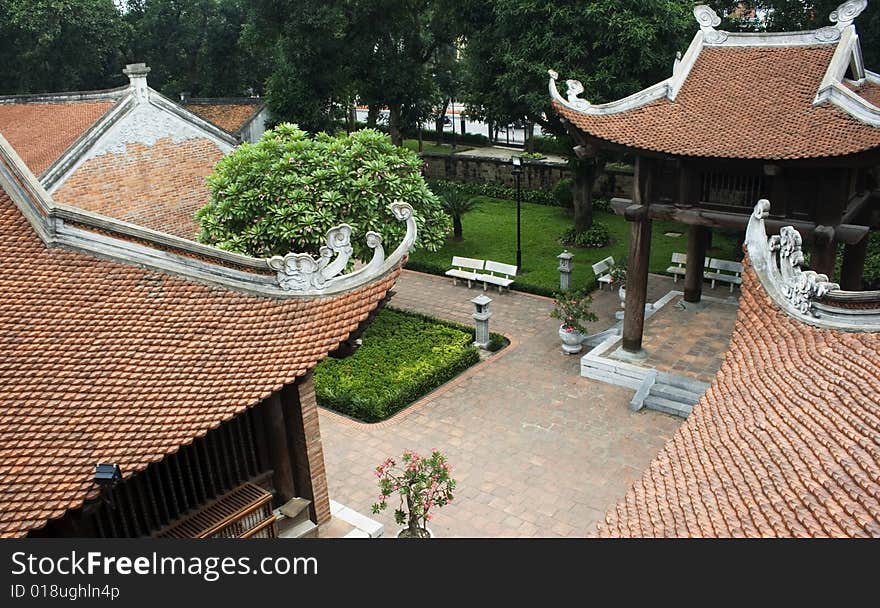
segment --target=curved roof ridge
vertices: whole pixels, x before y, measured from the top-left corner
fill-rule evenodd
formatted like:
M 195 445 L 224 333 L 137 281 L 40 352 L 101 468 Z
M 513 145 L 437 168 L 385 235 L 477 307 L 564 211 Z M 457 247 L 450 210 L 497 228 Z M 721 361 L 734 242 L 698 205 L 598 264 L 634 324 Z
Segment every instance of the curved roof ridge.
M 363 268 L 348 274 L 343 274 L 352 252 L 350 244 L 351 228 L 343 224 L 328 232 L 328 242 L 317 259 L 308 254 L 294 253 L 269 259 L 252 257 L 227 251 L 67 205 L 56 203 L 6 140 L 0 134 L 0 184 L 47 245 L 60 245 L 130 264 L 136 264 L 164 272 L 250 294 L 283 299 L 331 295 L 362 287 L 399 267 L 416 241 L 417 229 L 412 207 L 403 201 L 390 205 L 395 218 L 406 223 L 406 234 L 402 242 L 386 257 L 380 234 L 369 231 L 365 237 L 374 257 Z

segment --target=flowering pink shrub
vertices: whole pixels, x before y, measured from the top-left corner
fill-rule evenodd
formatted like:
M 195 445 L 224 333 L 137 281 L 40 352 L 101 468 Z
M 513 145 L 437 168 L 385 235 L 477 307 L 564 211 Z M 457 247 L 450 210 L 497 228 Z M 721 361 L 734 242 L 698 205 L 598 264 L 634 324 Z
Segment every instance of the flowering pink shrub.
M 410 450 L 405 451 L 399 464 L 392 458 L 388 458 L 376 468 L 375 473 L 379 481 L 380 494 L 377 502 L 372 507 L 372 513 L 377 514 L 387 508 L 389 499 L 394 492 L 399 493 L 400 503 L 394 513 L 396 523 L 406 527 L 400 537 L 423 538 L 428 536 L 426 529 L 427 522 L 433 518 L 430 509 L 443 507 L 453 500 L 453 491 L 457 483 L 451 476 L 451 470 L 444 457 L 438 450 L 434 449 L 429 457 L 423 457 Z

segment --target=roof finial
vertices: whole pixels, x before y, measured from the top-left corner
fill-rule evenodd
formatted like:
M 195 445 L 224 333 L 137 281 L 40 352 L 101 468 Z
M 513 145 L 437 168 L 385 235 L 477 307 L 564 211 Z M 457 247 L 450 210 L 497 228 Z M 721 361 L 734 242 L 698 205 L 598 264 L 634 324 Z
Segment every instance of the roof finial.
M 832 23 L 836 23 L 838 28 L 842 29 L 850 25 L 867 7 L 867 0 L 850 0 L 838 6 L 836 10 L 832 11 L 829 18 Z
M 717 30 L 714 28 L 721 24 L 721 19 L 713 9 L 706 5 L 698 5 L 693 8 L 693 13 L 703 33 L 705 41 L 710 44 L 720 44 L 726 41 L 729 33 Z

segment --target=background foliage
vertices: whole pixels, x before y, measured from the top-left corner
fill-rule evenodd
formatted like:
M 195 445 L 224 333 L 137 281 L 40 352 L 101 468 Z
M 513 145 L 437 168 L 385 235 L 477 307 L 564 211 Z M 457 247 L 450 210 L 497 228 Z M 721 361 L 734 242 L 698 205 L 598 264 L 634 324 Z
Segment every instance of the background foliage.
M 344 222 L 353 228 L 352 246 L 356 257 L 368 260 L 373 255 L 366 245 L 366 233 L 372 230 L 382 235 L 387 252 L 403 240 L 405 225 L 393 216 L 389 206 L 396 201 L 405 201 L 414 207 L 418 224 L 417 247 L 436 249 L 441 246 L 451 226 L 439 200 L 428 188 L 420 173 L 420 159 L 412 151 L 393 146 L 386 135 L 367 129 L 349 134 L 330 135 L 322 133 L 312 136 L 293 125 L 285 123 L 265 133 L 259 143 L 242 145 L 221 160 L 208 180 L 211 198 L 208 204 L 196 213 L 202 228 L 200 240 L 227 250 L 262 257 L 297 252 L 307 252 L 317 255 L 328 230 Z

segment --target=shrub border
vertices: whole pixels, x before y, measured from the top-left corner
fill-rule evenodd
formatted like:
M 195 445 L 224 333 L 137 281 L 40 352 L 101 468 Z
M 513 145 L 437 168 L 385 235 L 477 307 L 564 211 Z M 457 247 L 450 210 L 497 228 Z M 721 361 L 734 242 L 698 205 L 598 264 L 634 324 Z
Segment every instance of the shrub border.
M 324 405 L 318 404 L 321 409 L 348 420 L 371 427 L 390 421 L 426 397 L 434 393 L 459 377 L 510 347 L 513 342 L 510 337 L 491 331 L 490 338 L 503 341 L 502 347 L 490 352 L 489 357 L 483 361 L 479 355 L 479 350 L 474 347 L 478 353 L 478 358 L 462 369 L 456 369 L 459 365 L 453 365 L 446 371 L 452 375 L 438 384 L 391 413 L 386 418 L 372 422 L 364 420 Z M 475 328 L 458 322 L 440 318 L 420 312 L 388 305 L 383 310 L 389 310 L 428 322 L 437 324 L 469 334 L 472 340 L 475 339 Z M 441 373 L 441 377 L 447 375 Z

